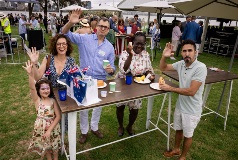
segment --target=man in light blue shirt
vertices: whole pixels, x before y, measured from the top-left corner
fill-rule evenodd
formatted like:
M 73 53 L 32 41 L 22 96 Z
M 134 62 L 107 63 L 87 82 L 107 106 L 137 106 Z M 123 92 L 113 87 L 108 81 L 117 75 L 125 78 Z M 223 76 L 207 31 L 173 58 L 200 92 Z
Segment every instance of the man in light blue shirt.
M 23 45 L 23 40 L 26 40 L 25 34 L 27 33 L 26 27 L 28 27 L 26 26 L 31 24 L 27 22 L 26 19 L 25 15 L 23 14 L 21 14 L 21 18 L 19 20 L 19 34 L 22 39 L 23 39 L 22 42 L 22 49 L 25 49 L 23 47 L 24 43 Z
M 34 28 L 39 28 L 39 25 L 38 20 L 35 19 L 35 15 L 32 15 L 31 17 L 30 24 L 31 22 L 31 27 Z
M 175 140 L 175 144 L 173 150 L 164 152 L 164 156 L 167 157 L 180 156 L 178 160 L 185 160 L 192 143 L 192 139 L 193 133 L 198 123 L 199 123 L 202 111 L 202 94 L 204 89 L 205 81 L 207 74 L 207 70 L 206 65 L 201 62 L 197 61 L 197 54 L 195 42 L 191 40 L 184 40 L 182 44 L 182 51 L 181 55 L 183 56 L 183 60 L 177 62 L 172 64 L 167 64 L 166 59 L 173 55 L 172 51 L 174 47 L 169 43 L 167 43 L 160 61 L 160 70 L 162 71 L 177 70 L 179 77 L 179 88 L 175 88 L 166 84 L 159 84 L 162 90 L 174 92 L 179 94 L 179 96 L 176 105 L 174 116 L 174 128 L 176 131 Z M 184 139 L 182 152 L 180 152 L 180 146 L 183 139 Z
M 90 68 L 85 75 L 91 76 L 95 79 L 106 80 L 106 75 L 113 75 L 115 71 L 114 61 L 115 57 L 114 49 L 112 45 L 105 37 L 108 33 L 110 28 L 109 24 L 109 20 L 106 18 L 102 18 L 98 21 L 96 29 L 97 29 L 97 34 L 82 34 L 74 33 L 70 32 L 70 28 L 76 23 L 79 23 L 79 18 L 82 12 L 80 9 L 78 10 L 74 10 L 71 15 L 69 21 L 62 29 L 62 33 L 66 35 L 72 42 L 78 45 L 80 65 L 81 70 L 82 69 L 90 66 Z M 103 138 L 103 134 L 98 130 L 98 125 L 100 118 L 102 108 L 98 107 L 93 109 L 91 121 L 91 132 L 99 138 Z M 89 129 L 88 114 L 88 110 L 80 112 L 80 128 L 82 134 L 80 138 L 80 143 L 85 143 L 88 133 Z M 110 64 L 107 65 L 107 67 L 103 68 L 103 60 L 108 60 Z

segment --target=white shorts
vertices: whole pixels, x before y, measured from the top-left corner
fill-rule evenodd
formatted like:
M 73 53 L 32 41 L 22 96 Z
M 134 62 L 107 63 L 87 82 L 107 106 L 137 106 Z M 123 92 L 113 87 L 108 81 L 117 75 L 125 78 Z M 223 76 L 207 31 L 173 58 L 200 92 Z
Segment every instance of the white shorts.
M 191 138 L 193 135 L 193 133 L 195 129 L 196 128 L 198 123 L 199 123 L 201 116 L 193 115 L 183 113 L 182 114 L 180 110 L 176 108 L 174 114 L 174 129 L 177 130 L 183 130 L 183 133 L 184 137 L 189 138 Z

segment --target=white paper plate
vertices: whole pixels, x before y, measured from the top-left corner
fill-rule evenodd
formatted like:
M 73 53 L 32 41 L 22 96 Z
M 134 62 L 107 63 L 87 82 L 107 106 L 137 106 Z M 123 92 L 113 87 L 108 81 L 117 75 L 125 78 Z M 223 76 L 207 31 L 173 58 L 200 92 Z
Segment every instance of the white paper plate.
M 138 82 L 135 78 L 134 80 L 135 82 L 141 84 L 147 84 L 151 82 L 149 79 L 144 79 L 144 81 L 140 81 Z
M 101 89 L 99 88 L 105 88 L 107 85 L 108 84 L 104 82 L 104 85 L 97 88 Z
M 215 71 L 219 70 L 217 69 L 219 68 L 210 68 L 210 70 Z
M 159 83 L 151 83 L 150 86 L 151 88 L 157 90 L 161 90 L 159 87 Z

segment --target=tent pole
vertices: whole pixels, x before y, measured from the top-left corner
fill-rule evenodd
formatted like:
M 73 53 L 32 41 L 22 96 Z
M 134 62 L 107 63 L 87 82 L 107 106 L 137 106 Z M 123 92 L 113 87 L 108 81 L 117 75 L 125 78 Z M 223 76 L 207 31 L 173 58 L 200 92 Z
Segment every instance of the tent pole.
M 150 28 L 149 23 L 150 25 L 150 12 L 148 12 L 148 18 L 147 25 L 148 23 L 148 28 Z M 146 32 L 148 34 L 149 34 L 147 29 Z
M 234 59 L 237 48 L 238 42 L 238 34 L 236 40 L 236 41 L 233 52 L 232 57 L 230 63 L 230 65 L 228 70 L 230 73 L 230 69 L 231 70 Z
M 210 17 L 206 17 L 205 21 L 205 25 L 203 27 L 203 34 L 200 47 L 199 50 L 200 53 L 204 52 L 203 51 L 204 44 L 206 37 L 208 25 Z
M 229 73 L 232 67 L 233 62 L 237 47 L 238 43 L 238 34 L 236 40 L 236 41 L 233 52 L 232 57 L 230 63 L 230 65 L 228 71 Z M 223 88 L 222 94 L 220 100 L 219 105 L 216 112 L 218 113 L 220 109 L 222 101 L 224 94 L 225 89 L 227 84 L 227 81 L 226 81 Z M 217 114 L 216 117 L 217 119 Z

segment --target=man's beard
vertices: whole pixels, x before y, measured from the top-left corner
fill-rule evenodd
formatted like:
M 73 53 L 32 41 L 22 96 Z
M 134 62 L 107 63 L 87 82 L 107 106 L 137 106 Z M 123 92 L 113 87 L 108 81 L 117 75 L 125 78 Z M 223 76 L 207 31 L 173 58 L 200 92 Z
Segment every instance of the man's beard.
M 189 61 L 191 58 L 186 56 L 184 59 L 185 63 L 189 63 Z

